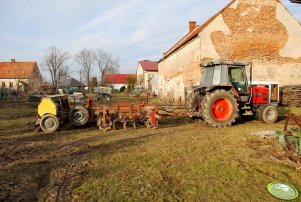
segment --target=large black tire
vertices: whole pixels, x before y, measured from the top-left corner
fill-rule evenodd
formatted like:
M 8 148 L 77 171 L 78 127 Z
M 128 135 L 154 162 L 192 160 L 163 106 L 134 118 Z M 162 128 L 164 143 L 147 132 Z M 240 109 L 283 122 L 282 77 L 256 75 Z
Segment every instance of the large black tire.
M 49 114 L 45 114 L 47 115 L 43 115 L 40 120 L 40 127 L 44 132 L 48 133 L 52 133 L 56 131 L 58 129 L 59 125 L 59 121 L 57 117 L 53 115 Z
M 199 98 L 198 93 L 197 91 L 194 91 L 190 92 L 186 98 L 186 108 L 187 108 L 189 113 L 193 113 L 198 112 L 199 108 Z
M 237 117 L 238 117 L 238 105 L 237 100 L 231 92 L 224 90 L 216 90 L 211 93 L 207 94 L 202 101 L 201 105 L 202 117 L 206 123 L 207 122 L 210 125 L 214 127 L 226 127 L 230 126 L 235 122 Z
M 85 107 L 81 106 L 76 106 L 76 107 L 70 110 L 69 115 L 69 121 L 73 124 L 71 125 L 78 126 L 84 126 L 89 120 L 89 112 Z
M 261 121 L 265 123 L 275 123 L 277 121 L 278 117 L 278 112 L 277 107 L 276 107 L 272 105 L 267 105 L 263 107 L 262 107 L 260 111 L 260 116 L 259 116 Z

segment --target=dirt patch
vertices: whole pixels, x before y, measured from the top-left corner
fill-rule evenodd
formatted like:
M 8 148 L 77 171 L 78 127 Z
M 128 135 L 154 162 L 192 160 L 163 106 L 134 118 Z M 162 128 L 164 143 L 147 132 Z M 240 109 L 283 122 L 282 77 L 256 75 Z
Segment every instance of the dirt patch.
M 266 140 L 253 134 L 262 131 L 269 131 L 284 124 L 269 125 L 258 122 L 242 122 L 232 127 L 220 129 L 210 127 L 202 122 L 195 122 L 187 118 L 168 118 L 161 121 L 158 129 L 149 131 L 145 128 L 120 130 L 105 132 L 99 131 L 96 126 L 91 125 L 84 128 L 75 128 L 67 124 L 57 132 L 52 134 L 25 132 L 6 134 L 0 132 L 0 201 L 98 201 L 131 201 L 140 200 L 160 201 L 164 200 L 171 201 L 178 200 L 205 201 L 209 199 L 215 201 L 261 201 L 273 201 L 274 199 L 266 192 L 265 185 L 273 181 L 282 181 L 290 183 L 299 188 L 301 176 L 296 170 L 274 161 L 270 158 L 271 146 Z

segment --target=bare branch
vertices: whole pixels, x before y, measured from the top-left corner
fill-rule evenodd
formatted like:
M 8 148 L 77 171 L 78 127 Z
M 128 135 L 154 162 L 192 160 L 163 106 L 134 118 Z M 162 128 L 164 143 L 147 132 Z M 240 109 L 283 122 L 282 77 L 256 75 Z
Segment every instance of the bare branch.
M 66 51 L 59 49 L 54 46 L 53 46 L 46 49 L 44 54 L 43 61 L 43 65 L 50 74 L 51 76 L 52 83 L 56 92 L 61 81 L 63 73 L 66 76 L 69 72 L 69 67 L 66 61 L 70 58 L 70 54 Z
M 103 87 L 104 85 L 104 75 L 107 73 L 118 73 L 119 69 L 119 59 L 115 57 L 110 53 L 104 51 L 100 49 L 98 49 L 95 54 L 95 60 L 101 74 L 101 83 Z
M 88 49 L 84 49 L 79 52 L 79 53 L 75 55 L 75 59 L 77 63 L 81 66 L 83 75 L 85 79 L 88 86 L 90 93 L 91 91 L 91 74 L 93 70 L 93 64 L 95 56 L 94 52 L 92 50 Z

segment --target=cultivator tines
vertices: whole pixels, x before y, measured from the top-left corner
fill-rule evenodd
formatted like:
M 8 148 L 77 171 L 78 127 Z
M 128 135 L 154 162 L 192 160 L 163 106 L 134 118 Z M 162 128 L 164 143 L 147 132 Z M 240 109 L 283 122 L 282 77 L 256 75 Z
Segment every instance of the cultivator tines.
M 301 117 L 298 116 L 288 111 L 287 116 L 287 117 L 284 128 L 282 129 L 276 129 L 275 132 L 275 136 L 278 140 L 283 150 L 284 151 L 288 152 L 288 156 L 295 156 L 299 158 L 301 154 Z M 289 127 L 290 121 L 291 121 L 295 124 L 293 127 Z
M 136 129 L 136 123 L 140 123 L 144 125 L 149 129 L 158 127 L 158 121 L 161 117 L 158 114 L 158 107 L 141 103 L 136 104 L 126 103 L 118 103 L 113 106 L 106 106 L 90 107 L 95 111 L 100 111 L 97 117 L 97 125 L 100 130 L 108 131 L 106 130 L 116 129 L 118 123 L 122 123 L 124 131 L 126 129 L 127 125 L 131 124 Z

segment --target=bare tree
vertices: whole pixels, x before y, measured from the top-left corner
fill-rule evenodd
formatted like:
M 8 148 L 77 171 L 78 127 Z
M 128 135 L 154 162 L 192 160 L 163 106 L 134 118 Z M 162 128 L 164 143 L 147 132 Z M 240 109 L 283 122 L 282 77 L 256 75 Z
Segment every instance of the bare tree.
M 58 79 L 60 85 L 63 81 L 65 81 L 69 78 L 70 74 L 69 68 L 68 67 L 64 69 L 60 69 L 58 73 Z
M 46 49 L 45 52 L 43 59 L 43 65 L 46 69 L 50 73 L 52 82 L 55 92 L 57 92 L 60 80 L 62 77 L 62 73 L 66 73 L 69 72 L 69 68 L 67 62 L 67 61 L 70 57 L 70 55 L 68 52 L 58 48 L 54 46 L 53 46 Z
M 127 89 L 128 92 L 131 92 L 134 88 L 137 83 L 137 77 L 135 76 L 128 76 L 127 81 L 128 86 Z
M 89 89 L 90 93 L 92 92 L 91 83 L 91 75 L 93 68 L 93 64 L 95 56 L 93 55 L 95 55 L 93 51 L 89 49 L 84 49 L 79 52 L 79 53 L 75 55 L 75 59 L 81 66 L 83 75 L 85 79 Z
M 107 73 L 118 73 L 119 67 L 119 59 L 115 57 L 110 53 L 104 51 L 100 49 L 98 49 L 95 54 L 95 60 L 101 74 L 101 85 L 103 86 L 105 83 L 104 75 Z

